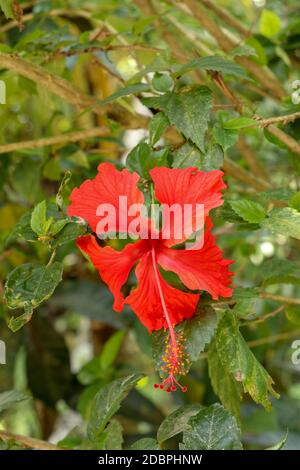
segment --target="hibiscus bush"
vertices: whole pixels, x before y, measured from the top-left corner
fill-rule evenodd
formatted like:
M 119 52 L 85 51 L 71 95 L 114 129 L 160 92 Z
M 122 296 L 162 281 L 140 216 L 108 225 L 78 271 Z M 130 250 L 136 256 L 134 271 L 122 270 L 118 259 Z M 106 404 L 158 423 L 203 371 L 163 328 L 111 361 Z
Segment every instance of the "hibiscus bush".
M 300 221 L 300 76 L 300 30 L 299 7 L 297 0 L 219 0 L 130 0 L 96 1 L 0 0 L 0 113 L 1 117 L 0 168 L 0 292 L 0 449 L 195 450 L 300 449 L 300 266 L 299 259 Z

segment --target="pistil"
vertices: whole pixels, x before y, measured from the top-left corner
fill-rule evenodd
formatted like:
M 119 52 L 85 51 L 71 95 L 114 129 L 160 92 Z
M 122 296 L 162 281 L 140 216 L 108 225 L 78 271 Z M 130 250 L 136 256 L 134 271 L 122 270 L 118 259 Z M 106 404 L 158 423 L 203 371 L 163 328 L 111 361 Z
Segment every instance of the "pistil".
M 160 274 L 157 266 L 155 249 L 153 246 L 152 251 L 152 260 L 155 278 L 163 311 L 166 321 L 169 333 L 166 342 L 165 351 L 162 359 L 163 361 L 162 372 L 168 375 L 160 384 L 155 384 L 154 387 L 169 392 L 176 391 L 178 386 L 181 390 L 181 391 L 186 392 L 187 388 L 181 385 L 176 378 L 176 375 L 185 375 L 189 364 L 189 360 L 185 348 L 185 339 L 183 333 L 177 334 L 176 333 L 169 314 L 167 308 L 161 283 Z

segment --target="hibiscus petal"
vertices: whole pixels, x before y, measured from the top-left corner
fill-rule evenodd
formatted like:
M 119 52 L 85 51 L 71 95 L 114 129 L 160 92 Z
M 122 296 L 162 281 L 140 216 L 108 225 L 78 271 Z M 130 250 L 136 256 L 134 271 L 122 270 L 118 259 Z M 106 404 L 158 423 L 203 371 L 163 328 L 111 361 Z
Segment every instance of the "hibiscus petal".
M 223 204 L 222 195 L 222 191 L 226 186 L 222 179 L 223 172 L 218 170 L 207 172 L 203 172 L 194 167 L 183 169 L 173 169 L 161 167 L 152 169 L 150 173 L 155 185 L 155 197 L 159 202 L 168 206 L 177 205 L 181 211 L 182 217 L 176 220 L 176 216 L 169 219 L 163 211 L 163 218 L 164 222 L 162 232 L 162 238 L 169 239 L 168 246 L 180 243 L 188 238 L 194 232 L 200 228 L 204 221 L 210 210 Z M 184 212 L 187 208 L 188 203 L 191 205 L 192 212 L 188 219 L 184 221 Z M 203 204 L 203 216 L 197 212 L 197 205 Z M 184 227 L 184 234 L 182 232 Z
M 136 274 L 138 282 L 137 286 L 126 299 L 125 303 L 129 304 L 140 320 L 150 331 L 169 327 L 165 318 L 157 284 L 152 259 L 151 252 L 147 252 L 141 259 L 136 269 Z M 200 296 L 197 294 L 191 294 L 183 292 L 169 285 L 162 277 L 160 273 L 158 273 L 159 278 L 166 306 L 172 325 L 175 325 L 183 320 L 193 316 Z
M 229 271 L 229 267 L 234 261 L 223 259 L 222 252 L 215 243 L 215 238 L 210 231 L 206 229 L 204 239 L 204 243 L 202 248 L 193 250 L 175 250 L 165 245 L 161 244 L 157 253 L 157 261 L 164 270 L 175 272 L 179 277 L 186 287 L 192 290 L 203 290 L 209 292 L 214 300 L 220 297 L 232 297 L 232 289 L 230 288 L 232 272 Z
M 138 173 L 130 173 L 126 168 L 119 172 L 112 163 L 103 163 L 98 166 L 98 175 L 92 180 L 86 180 L 80 187 L 73 190 L 70 197 L 71 203 L 67 210 L 68 216 L 74 216 L 81 217 L 88 222 L 94 232 L 98 234 L 105 233 L 96 227 L 103 217 L 102 215 L 95 215 L 100 204 L 110 205 L 115 209 L 116 217 L 114 225 L 115 232 L 127 232 L 128 225 L 134 217 L 127 217 L 127 207 L 121 204 L 120 218 L 119 215 L 119 208 L 120 196 L 127 196 L 127 205 L 129 207 L 134 204 L 144 204 L 144 196 L 137 186 L 139 179 Z M 125 221 L 123 225 L 121 218 Z
M 124 305 L 124 297 L 121 289 L 127 280 L 130 272 L 138 260 L 145 252 L 149 247 L 148 243 L 144 240 L 141 240 L 135 243 L 128 243 L 122 251 L 118 251 L 108 246 L 103 248 L 99 246 L 94 236 L 87 236 L 79 237 L 77 240 L 77 244 L 80 249 L 89 256 L 91 261 L 98 271 L 103 281 L 107 284 L 115 299 L 113 308 L 117 311 L 121 311 Z

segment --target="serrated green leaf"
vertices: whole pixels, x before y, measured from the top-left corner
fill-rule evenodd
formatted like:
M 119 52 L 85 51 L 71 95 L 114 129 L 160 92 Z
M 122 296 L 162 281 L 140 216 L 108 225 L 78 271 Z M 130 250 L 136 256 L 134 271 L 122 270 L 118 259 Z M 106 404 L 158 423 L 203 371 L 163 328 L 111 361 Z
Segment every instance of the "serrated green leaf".
M 191 417 L 197 415 L 198 413 L 204 406 L 196 404 L 192 404 L 190 405 L 185 405 L 179 408 L 166 417 L 159 427 L 157 434 L 157 438 L 159 443 L 161 443 L 171 438 L 176 435 L 180 434 L 188 428 L 188 423 Z
M 295 263 L 287 259 L 283 259 L 273 258 L 265 261 L 259 268 L 259 275 L 263 281 L 264 285 L 279 283 L 300 283 L 300 267 Z
M 40 305 L 44 301 L 50 297 L 59 283 L 62 279 L 63 266 L 58 261 L 49 266 L 43 266 L 30 263 L 19 266 L 12 271 L 8 276 L 5 286 L 5 297 L 8 307 L 12 309 L 20 308 L 24 308 L 26 312 L 29 312 Z
M 253 119 L 246 117 L 241 117 L 239 118 L 234 118 L 228 121 L 223 124 L 224 128 L 230 130 L 235 130 L 243 128 L 252 127 L 257 125 L 259 123 Z
M 241 432 L 234 417 L 219 404 L 214 404 L 209 407 L 203 409 L 196 415 L 189 420 L 190 429 L 183 432 L 183 443 L 179 445 L 181 450 L 242 450 L 241 437 Z
M 292 208 L 274 208 L 269 215 L 261 224 L 262 227 L 271 231 L 272 232 L 300 239 L 300 213 L 296 210 Z
M 203 153 L 205 149 L 204 139 L 208 125 L 212 103 L 212 93 L 207 87 L 201 86 L 195 86 L 192 88 L 185 89 L 178 93 L 169 93 L 164 95 L 164 99 L 162 102 L 162 109 L 166 114 L 171 124 L 175 126 L 186 138 L 191 140 Z
M 36 205 L 32 212 L 31 217 L 31 229 L 39 236 L 46 235 L 48 226 L 47 221 L 47 205 L 45 200 Z
M 122 450 L 122 445 L 124 440 L 123 437 L 123 430 L 122 426 L 120 422 L 114 419 L 112 419 L 108 425 L 103 433 L 103 443 L 99 446 L 95 445 L 92 447 L 101 450 L 107 450 L 111 451 L 118 450 Z M 100 441 L 102 440 L 100 437 Z
M 213 135 L 217 143 L 223 148 L 224 152 L 230 148 L 231 147 L 235 145 L 238 139 L 238 133 L 236 130 L 226 129 L 217 123 L 213 128 Z
M 263 9 L 263 10 L 260 17 L 259 26 L 260 33 L 266 37 L 271 38 L 277 35 L 279 32 L 281 28 L 281 22 L 280 18 L 277 14 L 272 11 L 267 9 Z
M 266 214 L 265 210 L 262 205 L 256 202 L 244 199 L 242 199 L 235 201 L 229 201 L 232 208 L 236 213 L 246 221 L 250 223 L 258 223 L 262 222 L 265 218 Z
M 166 148 L 159 150 L 152 150 L 148 144 L 144 143 L 141 143 L 134 147 L 128 155 L 126 161 L 126 165 L 129 170 L 133 172 L 137 172 L 142 177 L 149 180 L 150 176 L 149 171 L 155 167 L 159 167 L 168 166 L 168 162 L 169 150 Z
M 90 420 L 88 424 L 88 430 L 87 430 L 89 439 L 94 442 L 104 430 L 107 424 L 118 410 L 120 408 L 121 402 L 125 399 L 129 392 L 138 382 L 143 376 L 143 374 L 134 374 L 123 378 L 115 380 L 99 390 L 95 397 L 92 408 L 92 412 Z
M 235 302 L 234 311 L 235 315 L 241 318 L 245 318 L 255 315 L 256 311 L 256 306 L 259 299 L 260 289 L 258 288 L 235 288 L 233 294 L 232 301 Z
M 201 70 L 210 70 L 234 76 L 245 79 L 250 79 L 245 71 L 241 66 L 230 60 L 217 56 L 209 56 L 193 60 L 182 66 L 172 75 L 177 77 L 182 75 L 192 70 L 198 69 Z
M 263 405 L 267 410 L 271 410 L 271 404 L 269 400 L 269 393 L 276 397 L 278 397 L 272 386 L 274 382 L 267 372 L 257 360 L 245 341 L 239 330 L 239 325 L 236 316 L 230 311 L 226 311 L 219 323 L 216 335 L 216 345 L 218 354 L 223 364 L 224 369 L 234 377 L 239 382 L 243 385 L 244 392 L 249 393 L 254 401 Z
M 192 166 L 196 166 L 203 171 L 210 171 L 218 169 L 222 166 L 224 158 L 224 154 L 221 147 L 219 145 L 212 143 L 209 144 L 204 154 L 194 145 L 188 142 L 187 142 L 173 153 L 173 157 L 172 168 L 187 168 Z
M 19 402 L 26 400 L 28 400 L 30 397 L 19 391 L 15 390 L 11 390 L 0 393 L 0 413 L 5 410 L 9 408 L 13 405 Z
M 210 345 L 208 352 L 208 370 L 212 386 L 215 393 L 220 399 L 224 407 L 234 415 L 239 423 L 240 420 L 240 408 L 242 393 L 241 384 L 236 381 L 229 373 L 221 373 L 223 365 L 218 353 L 215 342 Z
M 168 119 L 166 115 L 162 112 L 157 112 L 151 120 L 150 122 L 149 129 L 149 135 L 150 145 L 153 146 L 156 144 L 170 124 Z
M 155 439 L 151 438 L 142 438 L 131 445 L 130 450 L 160 450 L 159 444 L 158 443 Z

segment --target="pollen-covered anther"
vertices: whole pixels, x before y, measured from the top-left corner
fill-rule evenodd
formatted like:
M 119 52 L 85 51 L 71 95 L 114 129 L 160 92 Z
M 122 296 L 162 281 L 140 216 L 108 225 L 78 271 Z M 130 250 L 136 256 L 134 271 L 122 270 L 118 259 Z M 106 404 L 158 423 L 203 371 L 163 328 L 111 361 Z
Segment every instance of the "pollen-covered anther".
M 174 338 L 170 335 L 166 338 L 165 345 L 165 349 L 164 353 L 162 357 L 163 364 L 161 367 L 161 371 L 168 376 L 159 384 L 155 384 L 154 387 L 168 392 L 174 392 L 179 388 L 182 392 L 186 392 L 187 388 L 181 385 L 175 377 L 179 375 L 186 375 L 189 368 L 190 361 L 188 355 L 186 351 L 185 344 L 186 339 L 182 333 L 176 333 Z

